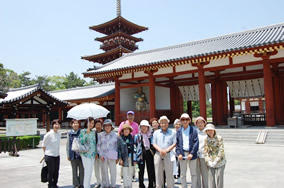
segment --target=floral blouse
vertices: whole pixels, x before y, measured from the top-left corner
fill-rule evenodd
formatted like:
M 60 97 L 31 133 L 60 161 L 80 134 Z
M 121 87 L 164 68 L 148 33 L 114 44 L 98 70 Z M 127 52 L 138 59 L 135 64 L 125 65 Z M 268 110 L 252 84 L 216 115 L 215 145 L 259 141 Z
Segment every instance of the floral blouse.
M 80 142 L 84 145 L 85 144 L 89 145 L 89 150 L 88 152 L 84 152 L 80 153 L 82 155 L 88 158 L 95 158 L 96 152 L 97 154 L 96 142 L 95 133 L 94 131 L 90 131 L 89 135 L 86 131 L 86 129 L 82 129 L 84 130 L 81 130 L 79 137 Z
M 107 134 L 106 132 L 102 132 L 98 134 L 98 143 L 97 148 L 98 146 L 98 152 L 100 156 L 105 158 L 106 159 L 114 160 L 118 159 L 118 148 L 117 143 L 118 139 L 117 134 L 113 131 L 111 131 L 111 132 Z
M 223 166 L 226 162 L 224 150 L 224 146 L 222 137 L 218 135 L 216 135 L 212 138 L 211 139 L 208 135 L 205 139 L 204 142 L 204 154 L 205 160 L 208 166 L 213 168 L 218 168 Z M 216 164 L 214 166 L 210 166 L 208 162 L 212 162 Z

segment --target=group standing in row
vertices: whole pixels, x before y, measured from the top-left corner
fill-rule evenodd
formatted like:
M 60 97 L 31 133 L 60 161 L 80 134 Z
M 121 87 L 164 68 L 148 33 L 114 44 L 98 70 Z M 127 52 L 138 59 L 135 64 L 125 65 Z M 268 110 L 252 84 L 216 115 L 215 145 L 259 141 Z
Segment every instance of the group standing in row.
M 182 187 L 187 187 L 186 176 L 188 168 L 191 173 L 191 188 L 222 188 L 225 164 L 226 162 L 225 158 L 223 141 L 221 136 L 217 135 L 213 124 L 208 124 L 204 118 L 200 117 L 196 118 L 195 122 L 195 126 L 191 125 L 191 118 L 185 113 L 173 123 L 176 129 L 169 129 L 170 120 L 165 116 L 161 116 L 159 119 L 151 118 L 150 123 L 146 120 L 142 120 L 139 126 L 134 120 L 134 111 L 127 111 L 127 120 L 121 123 L 117 134 L 114 130 L 112 121 L 109 119 L 102 121 L 98 119 L 88 118 L 85 123 L 86 129 L 79 129 L 79 121 L 75 120 L 71 121 L 72 130 L 68 132 L 66 150 L 68 159 L 71 163 L 73 175 L 73 185 L 77 188 L 89 188 L 93 170 L 97 179 L 96 187 L 111 188 L 115 187 L 116 183 L 117 169 L 117 163 L 121 166 L 121 175 L 124 187 L 132 187 L 132 180 L 135 175 L 135 167 L 137 163 L 139 169 L 138 176 L 140 188 L 146 187 L 144 183 L 144 172 L 146 166 L 148 177 L 148 187 L 155 187 L 159 188 L 166 187 L 170 188 L 174 187 L 174 178 L 180 178 Z M 49 174 L 49 187 L 56 188 L 57 184 L 59 167 L 59 145 L 60 137 L 58 131 L 60 124 L 56 120 L 53 124 L 53 130 L 46 134 L 43 141 L 43 146 Z M 74 143 L 74 139 L 78 139 L 82 147 L 87 148 L 83 151 L 78 152 L 72 150 L 72 143 Z

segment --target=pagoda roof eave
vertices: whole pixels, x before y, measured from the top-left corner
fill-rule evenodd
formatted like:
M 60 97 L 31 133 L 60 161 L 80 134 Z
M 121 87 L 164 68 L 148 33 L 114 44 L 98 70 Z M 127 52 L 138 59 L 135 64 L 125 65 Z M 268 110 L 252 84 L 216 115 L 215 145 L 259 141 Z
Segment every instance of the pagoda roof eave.
M 120 52 L 124 53 L 128 53 L 133 52 L 121 46 L 120 46 L 116 48 L 105 52 L 103 53 L 98 54 L 89 56 L 82 56 L 81 59 L 88 60 L 88 61 L 97 62 L 98 59 L 106 57 L 111 55 L 116 54 Z
M 134 40 L 135 42 L 139 42 L 144 40 L 142 38 L 138 38 L 127 34 L 122 32 L 115 32 L 117 33 L 113 33 L 113 34 L 102 37 L 97 37 L 95 40 L 97 41 L 104 42 L 104 40 L 106 40 L 119 36 L 123 36 L 131 40 Z
M 89 29 L 94 30 L 103 34 L 105 34 L 107 35 L 111 33 L 105 31 L 104 29 L 108 27 L 113 27 L 111 26 L 121 23 L 119 24 L 123 24 L 129 27 L 130 28 L 134 29 L 132 33 L 130 34 L 135 34 L 143 31 L 148 30 L 148 28 L 143 26 L 141 26 L 127 20 L 121 16 L 119 16 L 109 21 L 102 24 L 96 25 L 94 26 L 90 26 Z

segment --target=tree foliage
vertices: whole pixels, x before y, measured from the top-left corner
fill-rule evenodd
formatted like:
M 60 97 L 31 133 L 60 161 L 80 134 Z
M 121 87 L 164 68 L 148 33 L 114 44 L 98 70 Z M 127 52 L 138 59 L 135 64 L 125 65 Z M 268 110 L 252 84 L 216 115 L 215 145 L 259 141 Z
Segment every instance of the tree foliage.
M 80 76 L 72 72 L 64 76 L 60 76 L 56 75 L 52 76 L 41 75 L 34 78 L 31 77 L 31 73 L 27 71 L 25 71 L 22 73 L 18 74 L 12 70 L 8 69 L 5 69 L 4 65 L 0 63 L 0 91 L 2 91 L 6 92 L 10 88 L 15 88 L 27 86 L 36 84 L 40 84 L 46 91 L 65 89 L 76 87 L 78 87 L 95 84 L 93 81 L 88 82 L 80 77 Z

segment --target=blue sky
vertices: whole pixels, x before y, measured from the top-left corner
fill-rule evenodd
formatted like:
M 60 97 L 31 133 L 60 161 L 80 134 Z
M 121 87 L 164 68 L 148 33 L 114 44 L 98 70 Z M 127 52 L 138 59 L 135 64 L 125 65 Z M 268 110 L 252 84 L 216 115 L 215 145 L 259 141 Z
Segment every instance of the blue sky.
M 33 76 L 38 75 L 65 75 L 72 71 L 81 75 L 87 68 L 92 67 L 92 63 L 80 59 L 81 56 L 97 54 L 103 52 L 99 48 L 100 43 L 93 39 L 104 35 L 88 29 L 89 26 L 100 24 L 116 17 L 116 0 L 27 0 L 23 1 L 17 0 L 10 0 L 8 1 L 0 0 L 0 61 L 7 68 L 13 69 L 18 73 L 25 71 L 31 72 Z M 237 0 L 239 1 L 219 0 L 215 1 L 211 0 L 122 0 L 122 16 L 127 19 L 140 25 L 147 26 L 150 30 L 134 35 L 145 40 L 138 43 L 140 51 L 188 42 L 193 40 L 197 40 L 274 24 L 284 22 L 284 0 L 272 0 L 268 1 L 258 0 Z

